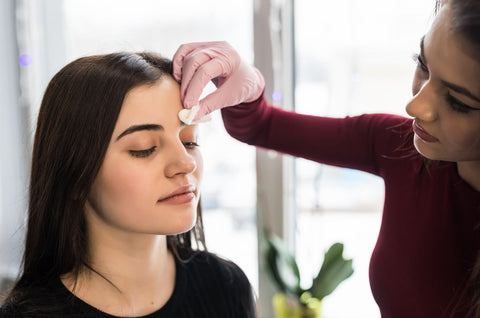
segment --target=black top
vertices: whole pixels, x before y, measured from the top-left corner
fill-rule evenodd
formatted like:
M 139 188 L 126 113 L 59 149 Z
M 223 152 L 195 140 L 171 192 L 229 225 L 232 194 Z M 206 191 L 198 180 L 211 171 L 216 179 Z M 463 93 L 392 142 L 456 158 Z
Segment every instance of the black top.
M 180 252 L 182 261 L 176 260 L 176 280 L 174 290 L 170 298 L 164 306 L 155 312 L 140 318 L 153 318 L 174 317 L 183 318 L 192 317 L 199 318 L 204 317 L 213 318 L 217 317 L 226 318 L 232 317 L 251 318 L 256 317 L 253 293 L 250 283 L 241 269 L 233 263 L 222 259 L 210 253 L 197 251 L 191 252 Z M 0 309 L 0 318 L 55 317 L 115 318 L 116 317 L 103 312 L 91 306 L 73 295 L 58 279 L 51 286 L 37 289 L 7 302 Z

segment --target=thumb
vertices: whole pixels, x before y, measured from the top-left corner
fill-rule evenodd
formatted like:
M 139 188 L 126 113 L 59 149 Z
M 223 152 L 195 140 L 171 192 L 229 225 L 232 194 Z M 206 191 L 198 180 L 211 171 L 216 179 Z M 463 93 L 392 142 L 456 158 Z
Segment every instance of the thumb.
M 211 94 L 210 94 L 198 102 L 199 109 L 193 120 L 193 121 L 197 121 L 209 114 L 217 109 L 218 109 L 222 108 L 217 106 L 219 105 L 215 103 L 215 99 L 213 99 L 209 98 Z
M 227 87 L 222 86 L 218 88 L 213 92 L 209 94 L 202 99 L 198 103 L 200 107 L 199 113 L 207 114 L 215 110 L 234 105 L 238 104 L 237 99 L 238 101 L 237 94 Z M 242 89 L 239 90 L 242 91 Z

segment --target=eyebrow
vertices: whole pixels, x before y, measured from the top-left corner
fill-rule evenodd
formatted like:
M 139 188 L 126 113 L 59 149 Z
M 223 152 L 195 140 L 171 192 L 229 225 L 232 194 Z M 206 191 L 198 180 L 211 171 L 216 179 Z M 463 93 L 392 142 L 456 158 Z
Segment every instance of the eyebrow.
M 443 85 L 449 88 L 458 93 L 466 96 L 478 102 L 480 102 L 480 98 L 474 95 L 469 91 L 467 89 L 446 81 L 442 80 L 440 80 Z
M 144 124 L 140 125 L 135 125 L 131 126 L 121 133 L 116 139 L 116 141 L 125 136 L 132 133 L 145 130 L 152 131 L 164 130 L 164 127 L 160 125 L 154 124 Z
M 444 80 L 440 79 L 440 82 L 445 86 L 460 94 L 464 95 L 478 102 L 480 102 L 480 98 L 476 96 L 467 89 L 458 85 L 449 82 Z M 424 40 L 425 36 L 422 36 L 422 37 L 420 41 L 420 56 L 425 64 L 426 65 L 428 65 L 426 58 L 424 54 Z

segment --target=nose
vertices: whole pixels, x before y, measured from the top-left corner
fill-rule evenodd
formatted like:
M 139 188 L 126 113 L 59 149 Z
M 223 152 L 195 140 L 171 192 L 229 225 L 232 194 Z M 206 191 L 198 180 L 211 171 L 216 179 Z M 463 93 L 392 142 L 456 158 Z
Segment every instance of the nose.
M 171 147 L 170 151 L 166 154 L 168 157 L 168 162 L 165 168 L 165 173 L 167 177 L 172 178 L 179 175 L 187 175 L 193 173 L 197 168 L 197 163 L 195 157 L 190 154 L 184 146 L 182 142 L 179 141 L 174 143 Z
M 426 122 L 430 122 L 435 120 L 437 118 L 436 103 L 438 103 L 435 92 L 431 84 L 427 81 L 422 86 L 417 89 L 417 92 L 409 102 L 406 107 L 406 112 L 411 116 L 419 119 Z

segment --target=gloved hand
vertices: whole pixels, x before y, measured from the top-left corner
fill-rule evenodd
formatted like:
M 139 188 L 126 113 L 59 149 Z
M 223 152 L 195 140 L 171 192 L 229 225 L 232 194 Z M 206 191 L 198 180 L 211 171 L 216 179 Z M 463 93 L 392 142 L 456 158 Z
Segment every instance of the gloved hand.
M 173 72 L 175 79 L 181 83 L 181 97 L 185 108 L 190 109 L 198 104 L 197 112 L 193 120 L 197 121 L 207 114 L 217 109 L 253 101 L 260 97 L 265 87 L 265 83 L 262 75 L 256 68 L 245 63 L 234 49 L 226 42 L 200 42 L 181 45 L 175 54 L 173 60 Z M 204 88 L 211 79 L 218 89 L 199 101 L 200 96 Z

